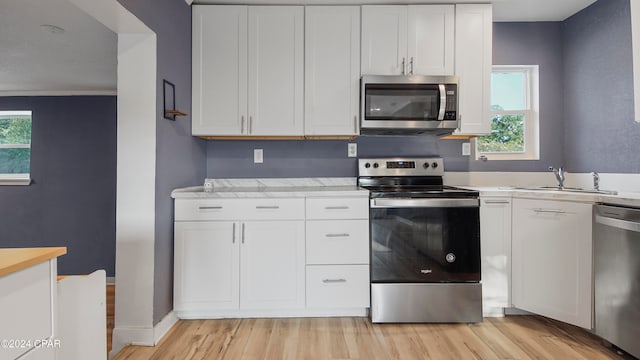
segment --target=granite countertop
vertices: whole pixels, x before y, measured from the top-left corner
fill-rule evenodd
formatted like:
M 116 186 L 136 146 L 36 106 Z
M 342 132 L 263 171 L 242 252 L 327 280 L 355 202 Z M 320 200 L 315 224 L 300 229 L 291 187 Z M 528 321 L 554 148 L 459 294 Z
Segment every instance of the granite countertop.
M 43 248 L 8 248 L 0 249 L 0 277 L 8 275 L 49 260 L 56 257 L 64 255 L 67 251 L 66 247 L 47 247 Z
M 205 179 L 205 185 L 176 189 L 170 194 L 174 198 L 256 198 L 309 197 L 368 197 L 368 190 L 357 187 L 355 178 L 275 178 L 271 179 Z

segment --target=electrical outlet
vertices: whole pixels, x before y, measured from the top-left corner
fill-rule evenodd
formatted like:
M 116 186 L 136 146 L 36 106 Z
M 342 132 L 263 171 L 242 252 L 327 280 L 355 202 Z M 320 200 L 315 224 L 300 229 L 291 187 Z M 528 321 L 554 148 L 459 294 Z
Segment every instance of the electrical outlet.
M 357 157 L 357 144 L 355 143 L 348 143 L 348 157 Z
M 254 149 L 254 163 L 263 163 L 263 149 Z
M 466 143 L 462 143 L 462 155 L 465 156 L 469 156 L 471 155 L 471 151 L 470 144 L 469 142 L 464 142 Z

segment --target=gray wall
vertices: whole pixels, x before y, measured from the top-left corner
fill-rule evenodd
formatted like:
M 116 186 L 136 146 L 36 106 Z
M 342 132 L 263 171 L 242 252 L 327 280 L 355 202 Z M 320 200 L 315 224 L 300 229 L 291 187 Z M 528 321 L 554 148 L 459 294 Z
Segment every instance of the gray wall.
M 446 168 L 452 171 L 466 171 L 468 164 L 468 157 L 461 157 L 461 140 L 439 140 L 436 136 L 422 136 L 362 136 L 353 141 L 331 140 L 257 141 L 253 140 L 233 141 L 209 141 L 207 145 L 207 177 L 214 178 L 323 177 L 353 177 L 357 175 L 357 159 L 347 157 L 347 143 L 352 142 L 358 143 L 358 157 L 391 156 L 416 156 L 441 155 L 447 158 Z M 264 164 L 253 164 L 253 152 L 255 148 L 264 149 Z
M 59 274 L 87 274 L 98 269 L 105 269 L 108 276 L 115 276 L 115 207 L 116 185 L 116 96 L 70 96 L 65 97 L 0 97 L 0 110 L 32 110 L 32 130 L 31 175 L 33 182 L 30 186 L 0 186 L 0 247 L 26 247 L 67 246 L 68 253 L 57 260 Z
M 139 18 L 157 34 L 157 91 L 156 208 L 154 271 L 154 298 L 153 321 L 154 325 L 173 309 L 173 200 L 169 197 L 172 189 L 202 183 L 205 176 L 205 142 L 191 136 L 191 116 L 177 117 L 175 122 L 162 118 L 163 109 L 162 80 L 165 79 L 175 84 L 176 108 L 191 113 L 191 8 L 182 0 L 119 0 L 126 8 Z
M 588 172 L 592 171 L 618 173 L 640 173 L 640 123 L 634 122 L 630 7 L 629 0 L 600 0 L 565 21 L 563 26 L 565 103 L 564 116 L 565 141 L 564 151 L 568 170 L 572 172 Z
M 546 171 L 549 165 L 558 166 L 564 165 L 563 148 L 563 90 L 562 27 L 560 22 L 537 22 L 533 23 L 494 23 L 493 32 L 493 65 L 539 65 L 540 151 L 540 161 L 473 161 L 470 167 L 471 171 Z

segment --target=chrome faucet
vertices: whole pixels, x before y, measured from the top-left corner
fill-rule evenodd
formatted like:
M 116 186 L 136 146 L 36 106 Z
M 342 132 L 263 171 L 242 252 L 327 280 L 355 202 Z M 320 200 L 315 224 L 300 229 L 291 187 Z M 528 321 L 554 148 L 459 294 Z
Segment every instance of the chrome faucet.
M 593 188 L 595 191 L 599 191 L 599 182 L 600 178 L 598 173 L 596 172 L 592 172 L 591 174 L 593 177 Z
M 553 172 L 556 178 L 557 184 L 558 189 L 562 189 L 564 188 L 565 174 L 563 167 L 555 168 L 551 166 L 549 166 L 548 170 Z

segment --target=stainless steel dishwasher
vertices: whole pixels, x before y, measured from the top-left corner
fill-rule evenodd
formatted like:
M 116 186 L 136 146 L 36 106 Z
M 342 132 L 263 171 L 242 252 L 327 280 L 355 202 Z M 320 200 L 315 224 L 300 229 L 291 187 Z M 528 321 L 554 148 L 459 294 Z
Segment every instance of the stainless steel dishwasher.
M 595 333 L 623 350 L 636 357 L 640 357 L 640 209 L 606 205 L 595 205 L 594 214 L 594 254 L 595 296 Z

